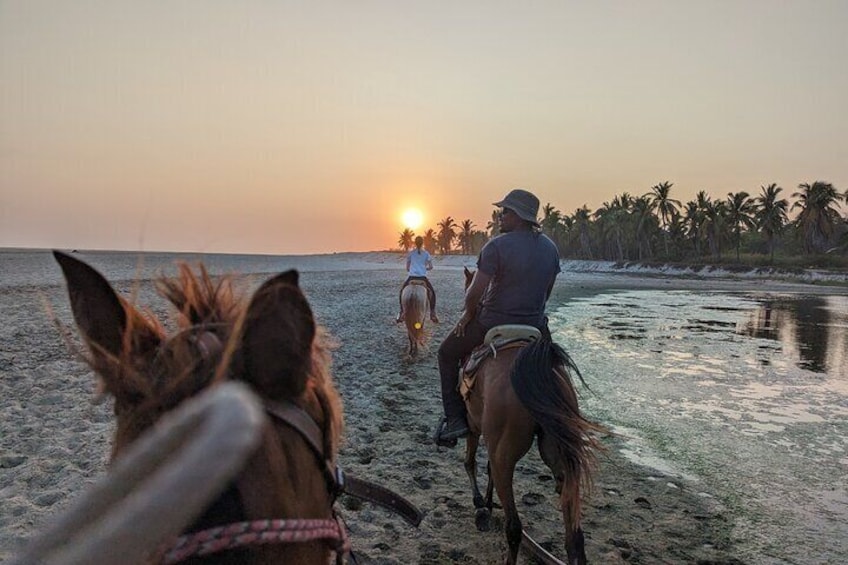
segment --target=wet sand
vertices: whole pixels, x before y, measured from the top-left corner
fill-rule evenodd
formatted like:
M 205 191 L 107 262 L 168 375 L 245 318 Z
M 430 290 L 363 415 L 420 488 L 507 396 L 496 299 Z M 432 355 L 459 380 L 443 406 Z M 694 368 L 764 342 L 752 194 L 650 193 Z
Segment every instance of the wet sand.
M 493 531 L 477 532 L 469 486 L 463 467 L 464 449 L 436 449 L 430 437 L 441 410 L 435 353 L 438 345 L 459 318 L 462 294 L 462 263 L 470 260 L 439 263 L 430 278 L 437 290 L 441 325 L 427 325 L 429 344 L 415 360 L 405 355 L 406 333 L 394 322 L 399 284 L 404 278 L 400 262 L 363 270 L 350 265 L 302 272 L 301 283 L 320 323 L 335 337 L 334 376 L 345 405 L 346 433 L 339 459 L 345 470 L 403 493 L 427 514 L 417 530 L 381 509 L 342 499 L 343 511 L 359 563 L 499 563 L 505 549 L 501 511 L 495 510 Z M 58 319 L 72 327 L 64 286 L 47 281 L 43 284 L 9 284 L 0 295 L 0 492 L 0 560 L 10 557 L 23 542 L 105 473 L 112 431 L 111 401 L 93 405 L 94 381 L 91 372 L 68 351 L 43 304 L 51 304 Z M 593 490 L 585 494 L 584 521 L 589 559 L 594 563 L 745 563 L 731 542 L 732 520 L 715 497 L 684 481 L 629 462 L 619 451 L 622 439 L 607 436 Z M 534 450 L 520 462 L 516 472 L 518 507 L 527 530 L 553 553 L 564 556 L 562 527 L 552 477 Z M 575 297 L 613 288 L 750 288 L 751 281 L 632 277 L 621 275 L 563 273 L 551 298 L 551 307 Z M 116 282 L 116 288 L 127 296 L 137 292 L 137 302 L 164 314 L 164 302 L 154 295 L 151 280 Z M 771 281 L 764 284 L 773 290 L 815 291 L 819 287 Z M 239 279 L 245 289 L 253 288 L 267 277 L 264 273 Z M 486 467 L 480 456 L 481 476 Z

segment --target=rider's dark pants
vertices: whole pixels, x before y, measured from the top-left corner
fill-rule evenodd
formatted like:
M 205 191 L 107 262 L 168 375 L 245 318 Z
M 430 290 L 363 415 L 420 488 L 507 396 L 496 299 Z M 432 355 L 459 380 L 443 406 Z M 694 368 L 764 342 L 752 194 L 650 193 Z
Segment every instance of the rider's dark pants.
M 466 325 L 464 336 L 459 337 L 452 331 L 442 343 L 438 351 L 438 363 L 440 375 L 442 397 L 445 415 L 449 418 L 465 415 L 466 410 L 464 402 L 458 390 L 459 375 L 463 359 L 469 355 L 473 349 L 482 343 L 487 330 L 475 318 Z
M 411 281 L 418 280 L 424 282 L 428 290 L 428 298 L 431 312 L 435 312 L 436 304 L 436 297 L 434 289 L 432 285 L 426 276 L 409 276 L 403 284 L 400 290 L 399 297 L 400 307 L 400 311 L 403 311 L 402 296 L 403 290 Z

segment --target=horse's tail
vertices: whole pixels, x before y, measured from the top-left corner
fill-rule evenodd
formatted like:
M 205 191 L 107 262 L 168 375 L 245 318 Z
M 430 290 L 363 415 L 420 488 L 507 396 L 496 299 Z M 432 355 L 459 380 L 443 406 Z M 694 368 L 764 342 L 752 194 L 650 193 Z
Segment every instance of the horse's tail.
M 567 352 L 548 337 L 543 337 L 526 346 L 520 351 L 512 368 L 511 383 L 519 399 L 539 426 L 547 444 L 555 446 L 558 461 L 562 466 L 562 508 L 570 514 L 570 524 L 574 527 L 580 523 L 580 491 L 581 483 L 587 487 L 591 486 L 591 472 L 595 464 L 595 451 L 602 448 L 595 434 L 604 431 L 603 427 L 585 418 L 579 410 L 576 391 L 571 376 L 574 372 L 583 383 L 582 375 Z
M 423 340 L 424 331 L 423 327 L 423 323 L 428 312 L 429 306 L 428 298 L 426 289 L 422 286 L 418 285 L 410 285 L 404 290 L 403 301 L 404 315 L 407 328 L 411 334 L 415 335 L 419 342 Z

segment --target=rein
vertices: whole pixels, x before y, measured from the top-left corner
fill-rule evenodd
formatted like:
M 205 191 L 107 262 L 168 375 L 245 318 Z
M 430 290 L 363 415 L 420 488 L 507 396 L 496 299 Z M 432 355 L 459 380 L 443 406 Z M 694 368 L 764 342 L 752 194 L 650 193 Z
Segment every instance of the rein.
M 339 558 L 350 551 L 350 544 L 344 527 L 340 519 L 328 519 L 259 520 L 234 523 L 229 525 L 212 528 L 191 534 L 180 536 L 173 544 L 162 559 L 163 565 L 172 565 L 193 556 L 203 556 L 240 547 L 280 543 L 299 543 L 320 540 L 330 541 Z
M 161 561 L 162 565 L 173 565 L 191 557 L 204 556 L 241 547 L 282 543 L 301 543 L 325 540 L 336 554 L 336 562 L 341 564 L 344 556 L 350 552 L 350 544 L 344 524 L 332 507 L 333 519 L 264 519 L 240 522 L 214 527 L 180 536 L 166 549 Z M 292 402 L 263 400 L 266 413 L 299 433 L 315 454 L 327 482 L 328 489 L 334 500 L 343 489 L 343 476 L 338 467 L 333 468 L 329 459 L 324 456 L 322 431 L 309 414 Z
M 343 522 L 333 508 L 333 519 L 286 519 L 246 521 L 207 529 L 178 537 L 166 550 L 161 562 L 165 565 L 172 565 L 194 556 L 202 556 L 241 547 L 279 543 L 296 543 L 326 540 L 336 554 L 336 562 L 341 563 L 344 555 L 350 553 L 351 547 Z M 402 497 L 383 487 L 346 474 L 324 454 L 322 431 L 310 415 L 297 405 L 288 401 L 274 401 L 264 400 L 263 404 L 267 414 L 298 432 L 311 448 L 325 477 L 329 491 L 334 498 L 343 493 L 381 505 L 397 513 L 414 526 L 418 526 L 423 516 L 419 510 Z

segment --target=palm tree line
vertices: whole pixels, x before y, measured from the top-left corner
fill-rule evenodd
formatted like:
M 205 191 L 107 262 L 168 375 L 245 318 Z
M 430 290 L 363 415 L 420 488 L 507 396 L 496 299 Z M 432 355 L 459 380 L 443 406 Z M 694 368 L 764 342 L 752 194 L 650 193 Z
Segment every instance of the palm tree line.
M 478 230 L 471 219 L 466 219 L 458 224 L 450 215 L 437 223 L 437 229 L 429 228 L 421 234 L 424 241 L 423 247 L 432 254 L 438 253 L 442 254 L 459 253 L 471 255 L 479 253 L 485 243 L 496 234 L 496 216 L 487 226 L 486 231 Z M 405 252 L 414 247 L 415 232 L 408 228 L 401 232 L 398 241 L 399 247 Z
M 702 190 L 690 201 L 684 203 L 671 197 L 672 182 L 664 181 L 653 186 L 644 194 L 637 196 L 624 192 L 593 211 L 584 205 L 570 214 L 563 213 L 549 203 L 541 208 L 541 230 L 556 243 L 563 258 L 623 261 L 724 261 L 729 256 L 740 262 L 741 255 L 759 254 L 774 263 L 776 252 L 786 256 L 806 256 L 830 253 L 845 255 L 848 248 L 848 217 L 841 216 L 838 209 L 842 201 L 848 209 L 848 190 L 841 192 L 830 183 L 822 181 L 800 184 L 789 200 L 781 195 L 785 189 L 773 183 L 760 187 L 759 193 L 753 196 L 746 191 L 730 192 L 724 197 L 715 197 Z M 487 240 L 498 234 L 497 212 L 493 212 L 492 217 L 483 230 L 477 228 L 471 220 L 464 220 L 458 224 L 449 216 L 437 223 L 436 229 L 427 229 L 423 234 L 425 248 L 432 253 L 448 254 L 452 253 L 477 254 Z M 415 234 L 407 228 L 400 235 L 398 243 L 404 252 L 412 248 Z

